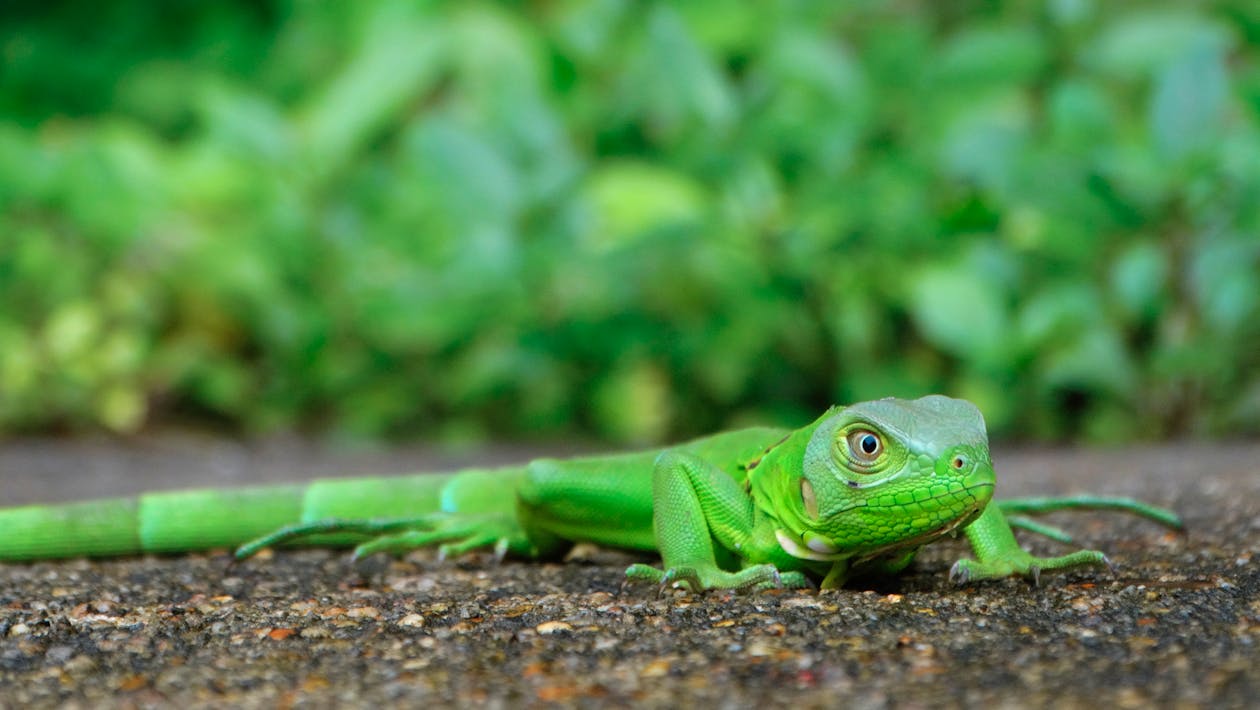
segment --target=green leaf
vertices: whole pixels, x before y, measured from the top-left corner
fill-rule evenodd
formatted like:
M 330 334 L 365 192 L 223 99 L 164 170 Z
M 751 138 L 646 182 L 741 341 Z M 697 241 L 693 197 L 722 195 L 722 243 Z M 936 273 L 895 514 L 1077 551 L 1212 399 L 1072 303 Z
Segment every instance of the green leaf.
M 425 182 L 422 186 L 409 185 L 411 191 L 419 190 L 423 193 L 415 196 L 432 204 L 454 223 L 467 225 L 502 220 L 514 214 L 521 204 L 520 180 L 512 164 L 487 138 L 458 121 L 438 114 L 420 123 L 403 138 L 403 147 L 410 166 L 420 174 Z
M 1003 347 L 1008 326 L 1007 310 L 996 284 L 982 274 L 961 266 L 931 266 L 918 271 L 909 285 L 912 294 L 911 313 L 920 332 L 928 342 L 951 354 L 968 360 L 986 364 L 993 361 Z
M 116 385 L 107 388 L 98 394 L 95 405 L 98 420 L 111 430 L 118 432 L 134 432 L 143 424 L 147 408 L 143 393 L 137 388 L 132 386 Z
M 1237 343 L 1236 336 L 1246 324 L 1254 324 L 1260 316 L 1260 242 L 1253 237 L 1205 239 L 1195 247 L 1191 266 L 1192 284 L 1198 307 L 1207 323 L 1216 331 L 1230 335 L 1229 344 Z
M 697 45 L 686 25 L 668 5 L 654 5 L 648 17 L 645 40 L 634 64 L 632 79 L 623 88 L 631 101 L 642 101 L 649 114 L 671 130 L 677 130 L 692 122 L 704 130 L 723 130 L 737 118 L 734 98 L 725 78 L 702 48 Z
M 641 444 L 660 441 L 668 429 L 672 416 L 670 385 L 668 378 L 658 367 L 644 360 L 617 367 L 592 393 L 594 410 L 601 429 L 608 436 L 617 441 Z
M 396 2 L 381 4 L 354 58 L 332 78 L 314 102 L 306 108 L 303 117 L 304 136 L 312 159 L 322 172 L 328 172 L 360 147 L 389 121 L 402 111 L 408 102 L 424 94 L 438 81 L 447 50 L 441 20 L 430 14 Z
M 1030 118 L 1026 104 L 1019 95 L 1007 95 L 969 107 L 949 124 L 941 152 L 942 168 L 952 175 L 972 180 L 992 189 L 1002 190 L 1010 186 L 1018 168 L 1018 161 L 1025 152 Z
M 979 27 L 966 25 L 962 30 L 948 41 L 941 52 L 934 70 L 939 80 L 953 84 L 1001 85 L 1020 84 L 1034 79 L 1043 69 L 1047 59 L 1044 35 L 1028 27 L 1008 26 Z
M 1111 23 L 1086 52 L 1088 64 L 1108 74 L 1129 79 L 1141 79 L 1150 76 L 1194 50 L 1205 49 L 1219 52 L 1231 47 L 1232 38 L 1220 21 L 1196 14 L 1192 10 L 1179 9 L 1143 10 L 1119 17 Z
M 1049 101 L 1049 115 L 1053 135 L 1059 140 L 1075 146 L 1093 146 L 1107 143 L 1113 139 L 1117 121 L 1116 112 L 1112 105 L 1110 96 L 1094 83 L 1076 79 L 1070 79 L 1052 89 Z
M 1079 388 L 1088 391 L 1099 391 L 1121 396 L 1132 396 L 1137 388 L 1137 371 L 1119 336 L 1114 330 L 1103 327 L 1095 327 L 1080 333 L 1073 340 L 1060 344 L 1045 356 L 1041 381 L 1053 388 Z
M 688 176 L 661 166 L 638 162 L 607 162 L 588 178 L 586 195 L 595 212 L 596 220 L 589 234 L 590 243 L 606 248 L 627 243 L 650 232 L 693 223 L 699 220 L 707 199 L 702 187 Z
M 1211 148 L 1220 142 L 1229 91 L 1228 80 L 1221 50 L 1214 47 L 1197 47 L 1161 71 L 1151 100 L 1149 121 L 1155 144 L 1163 156 L 1175 160 L 1195 152 Z
M 1072 340 L 1083 330 L 1096 327 L 1102 322 L 1103 316 L 1098 293 L 1090 283 L 1074 280 L 1044 288 L 1028 298 L 1018 313 L 1018 335 L 1022 348 L 1027 352 L 1042 353 L 1054 348 L 1056 344 Z
M 1111 288 L 1117 301 L 1131 318 L 1149 318 L 1157 315 L 1157 309 L 1166 288 L 1169 270 L 1168 260 L 1159 246 L 1149 242 L 1138 242 L 1126 249 L 1114 262 L 1111 272 Z
M 63 365 L 69 361 L 86 356 L 88 352 L 97 342 L 103 325 L 100 311 L 94 304 L 84 301 L 76 301 L 65 304 L 51 315 L 44 332 L 44 346 L 57 362 Z

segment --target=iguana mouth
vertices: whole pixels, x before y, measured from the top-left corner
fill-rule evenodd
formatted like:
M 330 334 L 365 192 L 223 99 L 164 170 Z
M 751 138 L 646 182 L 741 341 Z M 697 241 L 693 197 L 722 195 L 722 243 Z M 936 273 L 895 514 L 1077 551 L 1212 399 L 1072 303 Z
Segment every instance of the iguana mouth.
M 964 514 L 950 521 L 940 528 L 909 538 L 857 557 L 852 563 L 856 565 L 893 552 L 920 547 L 947 535 L 953 534 L 975 520 L 984 509 L 980 506 L 975 506 Z
M 986 488 L 992 489 L 996 485 L 992 482 L 984 482 L 966 486 L 959 490 L 950 491 L 915 502 L 919 504 L 930 502 L 949 496 L 957 496 L 963 494 L 970 494 L 973 499 L 975 498 L 974 492 Z M 870 508 L 874 510 L 888 510 L 896 506 L 870 506 L 865 500 L 837 510 L 827 512 L 827 517 L 834 517 L 845 513 L 864 508 Z
M 993 489 L 995 484 L 986 482 L 965 487 L 960 491 L 952 491 L 915 502 L 924 503 L 950 496 L 966 494 L 971 497 L 970 504 L 964 507 L 961 514 L 949 520 L 942 526 L 861 556 L 854 563 L 864 561 L 897 550 L 921 546 L 948 534 L 953 533 L 973 521 L 982 509 L 974 492 L 986 488 Z M 838 546 L 830 545 L 836 551 L 826 551 L 827 546 L 818 544 L 817 538 L 809 544 L 804 543 L 798 536 L 777 528 L 774 533 L 782 550 L 795 558 L 819 561 L 833 561 L 853 557 L 855 552 L 841 550 Z M 836 515 L 861 508 L 871 507 L 865 503 L 851 506 L 834 513 Z

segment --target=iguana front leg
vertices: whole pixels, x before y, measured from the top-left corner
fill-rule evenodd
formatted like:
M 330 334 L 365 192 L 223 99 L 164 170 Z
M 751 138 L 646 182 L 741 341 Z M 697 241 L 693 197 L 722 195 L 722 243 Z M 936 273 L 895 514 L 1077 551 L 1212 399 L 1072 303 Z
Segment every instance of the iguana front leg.
M 809 584 L 801 572 L 781 572 L 771 564 L 750 565 L 732 572 L 718 566 L 715 540 L 739 558 L 738 551 L 749 543 L 753 530 L 755 511 L 752 499 L 734 479 L 712 464 L 695 456 L 674 451 L 666 451 L 657 458 L 652 476 L 653 524 L 657 547 L 663 559 L 664 570 L 642 564 L 631 565 L 625 572 L 630 579 L 655 582 L 663 585 L 684 586 L 694 591 L 705 589 L 743 589 L 785 586 L 801 587 Z

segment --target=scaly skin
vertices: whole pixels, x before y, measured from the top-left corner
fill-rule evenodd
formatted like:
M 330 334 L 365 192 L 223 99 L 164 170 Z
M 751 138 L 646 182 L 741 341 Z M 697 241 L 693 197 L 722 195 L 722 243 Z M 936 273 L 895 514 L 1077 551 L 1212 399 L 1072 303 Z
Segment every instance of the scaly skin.
M 996 483 L 983 418 L 972 404 L 936 395 L 914 400 L 886 399 L 833 409 L 799 430 L 751 429 L 719 434 L 663 450 L 568 460 L 539 460 L 522 467 L 391 478 L 317 481 L 309 485 L 147 494 L 138 498 L 0 510 L 0 560 L 176 552 L 240 544 L 238 558 L 275 544 L 356 545 L 355 556 L 438 545 L 445 556 L 485 548 L 525 558 L 559 557 L 577 541 L 661 553 L 663 569 L 637 563 L 626 570 L 630 579 L 697 590 L 804 586 L 817 579 L 823 588 L 836 588 L 857 575 L 893 574 L 907 567 L 919 547 L 961 530 L 971 542 L 976 559 L 959 560 L 950 576 L 961 583 L 1020 574 L 1037 580 L 1041 572 L 1108 563 L 1100 551 L 1083 550 L 1059 557 L 1036 558 L 1019 547 L 1011 530 L 1012 524 L 1062 541 L 1071 539 L 1062 531 L 1027 519 L 1024 515 L 1070 508 L 1107 509 L 1136 513 L 1175 528 L 1181 523 L 1172 512 L 1127 499 L 1091 497 L 1007 500 L 990 505 Z

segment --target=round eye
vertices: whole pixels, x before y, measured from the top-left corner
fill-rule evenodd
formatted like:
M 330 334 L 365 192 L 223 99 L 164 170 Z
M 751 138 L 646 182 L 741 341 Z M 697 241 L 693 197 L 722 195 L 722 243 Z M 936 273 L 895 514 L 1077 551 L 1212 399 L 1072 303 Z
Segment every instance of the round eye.
M 963 469 L 966 465 L 967 461 L 965 457 L 961 455 L 957 455 L 952 459 L 951 464 L 953 468 L 959 470 Z
M 878 435 L 868 430 L 855 430 L 848 435 L 849 449 L 859 461 L 870 462 L 878 458 L 883 449 L 882 441 Z

